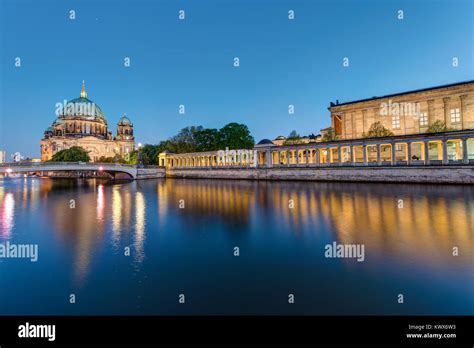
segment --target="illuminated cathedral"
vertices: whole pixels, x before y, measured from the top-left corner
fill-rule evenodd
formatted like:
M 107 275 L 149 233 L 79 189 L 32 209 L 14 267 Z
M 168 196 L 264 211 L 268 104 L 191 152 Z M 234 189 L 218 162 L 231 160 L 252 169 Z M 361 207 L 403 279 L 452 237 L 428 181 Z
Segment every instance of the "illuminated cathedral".
M 108 125 L 105 115 L 99 106 L 89 99 L 83 81 L 80 97 L 67 102 L 56 104 L 56 113 L 57 117 L 51 126 L 47 128 L 41 141 L 41 160 L 46 161 L 52 159 L 53 155 L 59 151 L 75 146 L 81 147 L 88 151 L 91 161 L 98 161 L 102 157 L 110 158 L 117 157 L 125 157 L 135 149 L 135 142 L 133 125 L 130 119 L 124 114 L 119 120 L 117 124 L 116 135 L 114 136 Z

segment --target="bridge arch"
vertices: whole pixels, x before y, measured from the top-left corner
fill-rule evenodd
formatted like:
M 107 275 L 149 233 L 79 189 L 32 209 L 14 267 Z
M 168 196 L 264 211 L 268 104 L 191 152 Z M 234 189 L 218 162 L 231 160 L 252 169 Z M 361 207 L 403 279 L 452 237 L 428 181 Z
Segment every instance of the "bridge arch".
M 92 163 L 70 162 L 40 162 L 42 163 L 12 164 L 4 164 L 0 165 L 0 174 L 18 173 L 41 172 L 82 172 L 89 171 L 104 172 L 114 174 L 126 174 L 132 179 L 136 179 L 137 175 L 137 167 L 130 165 L 115 164 L 107 163 Z

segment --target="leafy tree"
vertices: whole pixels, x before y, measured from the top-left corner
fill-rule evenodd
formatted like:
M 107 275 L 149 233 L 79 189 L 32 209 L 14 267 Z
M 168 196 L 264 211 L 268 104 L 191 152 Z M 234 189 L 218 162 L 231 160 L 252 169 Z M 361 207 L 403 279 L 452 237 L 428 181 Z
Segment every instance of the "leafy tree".
M 195 137 L 196 141 L 196 145 L 197 151 L 213 151 L 218 150 L 222 148 L 221 143 L 221 135 L 219 130 L 215 129 L 204 129 L 198 132 L 197 132 Z
M 300 135 L 295 131 L 297 130 L 292 130 L 294 131 L 291 131 L 287 138 L 288 139 L 299 139 L 300 137 Z
M 339 139 L 339 137 L 340 136 L 336 135 L 334 128 L 330 127 L 329 129 L 328 127 L 322 137 L 322 141 L 325 142 L 334 141 Z
M 160 142 L 157 146 L 156 144 L 158 154 L 166 150 L 169 150 L 170 145 L 170 141 L 168 140 L 163 140 L 165 141 L 160 141 Z
M 115 157 L 111 157 L 101 156 L 98 160 L 98 162 L 107 163 L 112 163 L 116 162 L 116 158 Z
M 138 151 L 136 150 L 133 151 L 125 155 L 119 162 L 120 163 L 128 164 L 132 165 L 136 165 L 138 162 Z
M 292 130 L 286 139 L 283 144 L 286 145 L 298 144 L 303 142 L 303 140 L 301 138 L 300 134 L 297 133 L 296 130 Z
M 250 149 L 254 147 L 255 143 L 254 139 L 251 135 L 247 126 L 243 124 L 234 123 L 230 123 L 225 126 L 219 130 L 221 142 L 221 147 L 227 147 L 230 149 Z
M 90 158 L 88 152 L 84 149 L 81 147 L 77 146 L 73 146 L 73 147 L 66 149 L 60 151 L 54 154 L 51 160 L 51 161 L 56 162 L 90 162 Z
M 437 120 L 430 125 L 427 131 L 429 133 L 434 133 L 450 131 L 454 130 L 453 128 L 447 127 L 446 123 L 440 120 Z
M 384 137 L 393 136 L 394 134 L 393 132 L 386 128 L 379 122 L 376 122 L 371 125 L 367 134 L 364 133 L 363 136 L 365 138 L 371 138 Z
M 161 151 L 160 150 L 160 146 L 158 145 L 145 144 L 140 150 L 142 154 L 143 162 L 146 165 L 154 165 L 158 164 L 158 156 Z
M 182 129 L 177 135 L 172 137 L 169 141 L 168 151 L 175 153 L 183 153 L 196 152 L 197 146 L 195 137 L 197 133 L 203 130 L 203 126 L 193 126 L 187 127 Z
M 146 145 L 142 148 L 143 154 L 144 164 L 158 164 L 158 155 L 166 150 L 173 153 L 185 153 L 203 151 L 215 151 L 229 147 L 229 149 L 246 149 L 253 148 L 255 142 L 249 131 L 247 125 L 235 123 L 230 123 L 219 130 L 211 128 L 204 128 L 201 126 L 192 126 L 184 128 L 176 135 L 165 141 L 161 141 L 158 145 Z

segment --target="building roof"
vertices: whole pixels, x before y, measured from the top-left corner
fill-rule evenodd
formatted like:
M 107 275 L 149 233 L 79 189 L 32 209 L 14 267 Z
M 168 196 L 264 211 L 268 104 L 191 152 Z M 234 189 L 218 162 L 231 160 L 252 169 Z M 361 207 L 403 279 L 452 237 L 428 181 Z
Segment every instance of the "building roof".
M 445 88 L 458 86 L 466 84 L 474 83 L 474 79 L 469 81 L 465 81 L 451 84 L 443 85 L 432 87 L 409 91 L 392 94 L 381 96 L 375 96 L 371 98 L 362 99 L 358 100 L 341 103 L 336 104 L 332 102 L 330 104 L 329 108 L 341 106 L 350 104 L 363 102 L 393 97 L 409 94 L 428 91 L 433 90 Z
M 66 103 L 65 107 L 62 112 L 61 116 L 78 118 L 86 120 L 100 120 L 107 123 L 105 116 L 102 110 L 96 103 L 89 99 L 85 90 L 84 80 L 81 88 L 80 97 L 73 99 Z
M 132 125 L 132 123 L 130 119 L 125 115 L 127 114 L 125 114 L 119 119 L 118 124 L 121 125 Z
M 267 139 L 263 139 L 256 145 L 260 145 L 273 144 L 273 142 L 271 140 Z

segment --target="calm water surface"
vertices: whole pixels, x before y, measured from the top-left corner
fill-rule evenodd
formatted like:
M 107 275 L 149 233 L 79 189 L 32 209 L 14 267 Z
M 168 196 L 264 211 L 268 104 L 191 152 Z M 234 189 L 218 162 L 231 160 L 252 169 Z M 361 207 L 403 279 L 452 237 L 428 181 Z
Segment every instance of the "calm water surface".
M 25 259 L 0 259 L 0 314 L 378 314 L 474 314 L 473 232 L 474 228 L 474 186 L 411 185 L 197 180 L 154 180 L 114 183 L 91 179 L 81 181 L 53 179 L 16 179 L 0 179 L 0 243 L 37 243 L 40 257 L 35 264 Z M 324 246 L 333 242 L 365 244 L 365 260 L 324 258 Z M 186 304 L 178 304 L 178 294 L 185 294 Z M 404 294 L 405 304 L 397 304 L 397 294 Z M 76 304 L 69 304 L 69 294 L 76 294 Z M 295 304 L 288 304 L 289 293 L 295 294 Z M 459 247 L 459 257 L 451 255 L 454 246 Z M 240 247 L 240 257 L 233 256 L 235 246 Z M 130 247 L 130 256 L 124 256 L 125 247 Z M 71 200 L 75 200 L 75 209 L 70 208 Z M 288 208 L 291 199 L 295 208 Z

